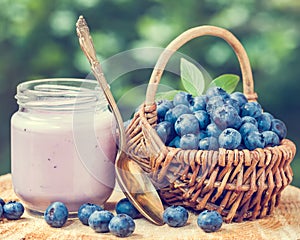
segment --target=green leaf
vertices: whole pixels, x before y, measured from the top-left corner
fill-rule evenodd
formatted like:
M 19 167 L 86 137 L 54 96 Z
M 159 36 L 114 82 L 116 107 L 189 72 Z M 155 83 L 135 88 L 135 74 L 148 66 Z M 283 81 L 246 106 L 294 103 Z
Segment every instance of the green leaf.
M 235 90 L 240 79 L 241 78 L 237 75 L 233 74 L 223 74 L 216 78 L 210 83 L 208 88 L 213 87 L 215 86 L 220 87 L 226 91 L 227 93 L 231 93 Z
M 198 96 L 202 94 L 205 86 L 205 83 L 203 75 L 199 68 L 192 63 L 183 58 L 181 58 L 180 66 L 181 76 L 181 80 L 185 90 L 194 96 Z
M 175 95 L 179 92 L 181 91 L 177 90 L 172 90 L 170 91 L 164 92 L 160 92 L 156 93 L 155 99 L 156 101 L 165 99 L 168 100 L 172 101 Z

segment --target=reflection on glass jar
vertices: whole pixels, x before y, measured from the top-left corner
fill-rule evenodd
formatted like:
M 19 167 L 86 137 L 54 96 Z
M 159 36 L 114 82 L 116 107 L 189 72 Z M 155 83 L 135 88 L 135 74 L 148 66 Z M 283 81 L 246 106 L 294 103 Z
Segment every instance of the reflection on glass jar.
M 51 202 L 60 201 L 66 204 L 70 212 L 76 213 L 81 204 L 89 202 L 102 205 L 111 195 L 115 182 L 114 164 L 116 153 L 116 126 L 113 114 L 109 111 L 107 102 L 102 91 L 96 81 L 75 79 L 45 79 L 25 82 L 18 85 L 16 98 L 20 109 L 11 118 L 11 149 L 13 186 L 16 194 L 23 202 L 28 210 L 34 213 L 42 213 Z

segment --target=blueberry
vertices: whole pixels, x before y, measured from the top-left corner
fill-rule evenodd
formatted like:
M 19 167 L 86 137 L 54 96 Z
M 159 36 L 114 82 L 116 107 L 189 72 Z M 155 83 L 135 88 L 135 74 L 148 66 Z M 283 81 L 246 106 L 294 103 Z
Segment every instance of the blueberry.
M 178 148 L 180 148 L 180 138 L 181 140 L 180 136 L 177 136 L 173 138 L 173 141 L 172 139 L 168 146 Z
M 108 228 L 109 223 L 114 216 L 112 213 L 106 210 L 99 211 L 97 210 L 93 212 L 88 219 L 88 224 L 91 228 L 97 232 L 102 233 L 109 232 L 109 226 Z
M 207 89 L 206 94 L 207 99 L 209 99 L 215 96 L 220 96 L 224 99 L 228 99 L 230 97 L 228 93 L 226 91 L 219 87 L 209 87 L 211 88 Z
M 223 130 L 219 129 L 217 125 L 213 122 L 209 124 L 206 129 L 207 136 L 209 136 L 218 137 L 222 131 Z
M 24 211 L 24 205 L 23 207 L 22 203 L 14 201 L 10 201 L 6 203 L 5 203 L 2 208 L 3 208 L 3 216 L 9 220 L 16 220 L 20 218 L 23 215 Z
M 280 140 L 284 139 L 285 138 L 287 134 L 287 130 L 286 126 L 283 121 L 282 121 L 278 119 L 273 119 L 271 122 L 271 131 L 275 132 L 278 136 Z
M 166 99 L 162 100 L 161 100 L 157 102 L 157 113 L 158 119 L 164 119 L 165 117 L 166 112 L 170 109 L 174 107 L 173 102 L 168 100 L 164 100 Z
M 243 138 L 244 142 L 244 143 L 247 149 L 252 150 L 256 149 L 257 148 L 264 148 L 265 146 L 265 142 L 264 138 L 262 134 L 256 131 L 252 131 L 254 132 L 250 132 Z
M 3 210 L 3 208 L 1 204 L 0 205 L 0 220 L 2 218 Z
M 208 99 L 208 100 L 206 104 L 206 110 L 210 115 L 213 111 L 213 110 L 220 106 L 222 106 L 227 102 L 220 96 L 215 96 Z
M 163 221 L 167 224 L 172 227 L 180 227 L 184 226 L 187 222 L 189 216 L 188 212 L 184 207 L 180 206 L 171 206 L 167 208 L 166 208 L 164 212 L 163 213 Z
M 205 138 L 208 137 L 207 132 L 202 130 L 202 131 L 199 132 L 197 136 L 198 136 L 198 140 L 200 141 L 200 140 Z
M 182 104 L 188 106 L 190 106 L 190 102 L 194 101 L 193 100 L 193 99 L 192 95 L 186 92 L 181 92 L 177 93 L 174 97 L 173 102 L 175 106 L 178 105 Z
M 48 225 L 49 225 L 52 227 L 59 228 L 63 226 L 67 220 L 68 218 L 68 210 L 64 203 L 60 202 L 54 202 L 48 206 L 44 214 L 44 218 Z
M 274 117 L 271 113 L 267 112 L 264 112 L 264 114 L 269 116 L 272 121 L 274 118 Z
M 95 204 L 89 203 L 85 203 L 80 206 L 78 210 L 78 217 L 81 222 L 85 225 L 88 225 L 88 220 L 91 214 L 95 211 L 99 211 L 103 210 L 103 208 Z
M 117 203 L 116 208 L 116 213 L 119 214 L 126 214 L 133 218 L 133 219 L 137 218 L 140 214 L 138 210 L 135 207 L 129 200 L 128 198 L 123 198 Z
M 246 97 L 243 93 L 239 92 L 234 92 L 230 94 L 230 98 L 236 100 L 238 103 L 240 107 L 247 103 L 248 101 Z
M 240 113 L 240 107 L 238 101 L 234 99 L 228 98 L 230 99 L 226 99 L 225 102 L 225 103 L 229 104 L 234 107 L 238 114 Z
M 204 231 L 208 233 L 218 231 L 221 227 L 223 222 L 222 217 L 217 211 L 214 211 L 206 210 L 202 212 L 201 212 L 198 217 L 197 219 L 197 223 L 200 228 Z
M 268 114 L 262 113 L 262 115 L 257 118 L 258 128 L 258 130 L 262 132 L 263 131 L 268 131 L 270 129 L 271 125 L 271 120 L 272 120 Z
M 192 112 L 189 108 L 188 106 L 181 104 L 176 106 L 175 107 L 170 109 L 166 112 L 165 119 L 167 121 L 171 122 L 173 125 L 176 122 L 177 118 L 183 114 L 192 114 Z
M 191 133 L 196 134 L 198 134 L 200 130 L 199 122 L 195 115 L 191 114 L 184 114 L 180 116 L 179 116 L 174 125 L 176 133 L 180 136 Z
M 204 110 L 199 110 L 195 112 L 194 113 L 195 117 L 198 119 L 199 123 L 200 129 L 206 129 L 207 126 L 210 122 L 210 117 L 208 113 Z
M 262 108 L 260 104 L 256 102 L 248 102 L 242 106 L 241 109 L 241 116 L 250 116 L 256 118 L 257 118 L 262 115 Z
M 269 146 L 273 147 L 279 145 L 280 141 L 280 140 L 277 134 L 272 131 L 266 131 L 262 132 L 262 135 L 265 141 L 265 146 Z
M 0 200 L 0 205 L 2 205 L 2 208 L 4 206 L 5 202 L 1 197 Z
M 212 118 L 216 125 L 222 130 L 226 129 L 227 128 L 239 128 L 241 124 L 242 121 L 241 118 L 235 109 L 235 108 L 228 104 L 223 104 L 225 105 L 220 106 L 213 110 L 212 114 Z
M 179 147 L 182 149 L 186 150 L 191 149 L 189 150 L 196 149 L 196 150 L 198 149 L 198 145 L 199 139 L 198 141 L 198 136 L 193 134 L 186 134 L 184 135 L 180 138 Z
M 235 129 L 231 128 L 227 128 L 221 133 L 218 139 L 219 140 L 219 144 L 221 148 L 230 149 L 236 149 L 241 143 L 242 138 L 240 133 Z
M 109 223 L 109 228 L 110 232 L 116 236 L 121 237 L 126 237 L 130 235 L 134 232 L 135 228 L 135 224 L 132 218 L 129 216 L 125 214 L 117 214 L 117 215 L 113 217 Z
M 194 97 L 190 103 L 190 109 L 194 112 L 200 110 L 205 110 L 206 108 L 206 96 L 202 95 L 200 96 L 198 96 Z
M 258 132 L 258 130 L 257 126 L 252 123 L 248 122 L 244 123 L 239 129 L 239 131 L 243 139 L 248 133 L 253 132 Z
M 176 135 L 175 132 L 173 125 L 173 124 L 167 121 L 163 121 L 159 123 L 155 126 L 155 129 L 157 133 L 163 142 L 168 144 L 172 138 Z
M 218 150 L 219 147 L 218 140 L 216 137 L 206 137 L 202 139 L 199 142 L 199 149 L 204 150 Z
M 242 125 L 245 123 L 251 123 L 255 125 L 257 128 L 258 126 L 258 124 L 256 119 L 252 117 L 248 116 L 244 116 L 243 118 L 242 116 Z

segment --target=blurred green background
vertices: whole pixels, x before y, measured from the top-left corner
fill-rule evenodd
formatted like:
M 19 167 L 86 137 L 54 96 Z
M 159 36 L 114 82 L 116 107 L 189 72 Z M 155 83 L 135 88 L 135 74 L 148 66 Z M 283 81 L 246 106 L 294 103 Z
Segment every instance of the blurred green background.
M 288 128 L 288 137 L 297 144 L 300 140 L 300 85 L 299 81 L 300 69 L 300 0 L 271 0 L 267 1 L 253 0 L 187 0 L 183 1 L 163 0 L 59 0 L 46 1 L 42 0 L 0 0 L 0 155 L 0 175 L 10 171 L 10 117 L 18 109 L 14 98 L 17 84 L 23 81 L 40 78 L 67 77 L 85 78 L 90 71 L 89 66 L 79 46 L 75 30 L 75 24 L 79 15 L 83 14 L 89 23 L 99 58 L 104 60 L 126 50 L 144 47 L 164 47 L 178 35 L 189 28 L 200 25 L 209 24 L 227 28 L 239 38 L 248 53 L 252 66 L 258 100 L 265 109 L 284 121 Z M 238 63 L 230 47 L 222 40 L 210 37 L 204 37 L 192 41 L 180 49 L 181 52 L 196 60 L 214 77 L 224 73 L 240 74 Z M 152 69 L 142 69 L 122 75 L 112 83 L 111 88 L 116 98 L 120 98 L 133 87 L 147 83 Z M 294 179 L 293 184 L 300 187 L 300 161 L 298 153 L 293 161 Z M 135 109 L 144 98 L 144 94 L 129 98 Z M 148 58 L 153 66 L 157 56 L 139 56 L 141 60 Z M 167 74 L 162 77 L 166 84 L 170 84 L 173 76 Z M 178 79 L 173 80 L 172 87 L 180 88 Z M 108 73 L 114 69 L 107 69 Z

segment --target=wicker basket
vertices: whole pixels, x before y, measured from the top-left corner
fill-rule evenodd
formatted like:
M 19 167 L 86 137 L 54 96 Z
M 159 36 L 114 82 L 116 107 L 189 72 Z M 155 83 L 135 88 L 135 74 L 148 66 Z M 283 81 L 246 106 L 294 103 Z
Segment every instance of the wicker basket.
M 216 36 L 225 40 L 233 49 L 240 63 L 243 83 L 243 91 L 249 101 L 256 101 L 257 96 L 254 90 L 251 68 L 246 52 L 240 42 L 228 30 L 212 26 L 199 26 L 186 31 L 173 40 L 161 54 L 152 73 L 150 81 L 148 85 L 145 102 L 134 116 L 126 131 L 128 143 L 128 153 L 140 164 L 144 171 L 150 175 L 159 192 L 160 196 L 166 203 L 174 205 L 182 205 L 197 210 L 209 209 L 218 211 L 223 217 L 226 222 L 250 220 L 264 217 L 272 213 L 275 207 L 279 204 L 281 191 L 291 183 L 293 174 L 290 164 L 296 154 L 296 145 L 288 139 L 283 139 L 279 146 L 273 147 L 259 148 L 252 151 L 246 150 L 228 150 L 221 148 L 217 151 L 210 150 L 185 150 L 165 146 L 153 128 L 157 123 L 157 117 L 155 97 L 159 82 L 165 67 L 172 54 L 184 44 L 194 38 L 206 35 Z

